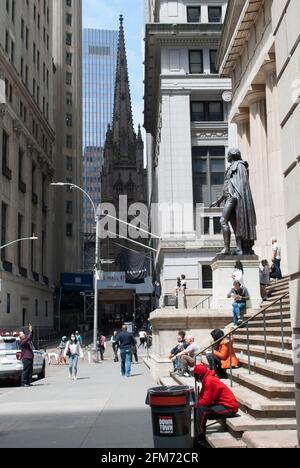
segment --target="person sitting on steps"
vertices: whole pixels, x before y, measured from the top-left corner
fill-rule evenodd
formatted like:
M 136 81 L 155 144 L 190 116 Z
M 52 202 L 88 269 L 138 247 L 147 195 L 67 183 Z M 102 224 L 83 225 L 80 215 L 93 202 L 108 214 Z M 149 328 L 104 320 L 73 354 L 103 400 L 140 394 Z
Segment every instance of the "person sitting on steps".
M 213 352 L 206 355 L 206 357 L 209 363 L 210 370 L 216 370 L 216 376 L 222 379 L 227 379 L 226 370 L 230 369 L 230 363 L 232 366 L 232 368 L 238 368 L 240 365 L 239 360 L 238 360 L 234 351 L 233 346 L 230 353 L 230 341 L 227 337 L 215 345 L 215 348 Z M 211 331 L 211 335 L 214 341 L 215 342 L 224 337 L 224 332 L 219 329 Z M 231 359 L 229 358 L 231 353 Z
M 238 403 L 232 391 L 222 382 L 215 376 L 215 373 L 202 364 L 197 364 L 194 369 L 194 376 L 197 382 L 201 382 L 202 386 L 198 401 L 195 406 L 196 408 L 196 417 L 195 421 L 196 435 L 197 446 L 201 447 L 205 444 L 206 436 L 206 428 L 207 420 L 225 419 L 235 417 L 239 409 Z
M 233 285 L 233 287 L 228 294 L 228 298 L 232 298 L 234 302 L 233 303 L 233 307 L 234 325 L 237 326 L 241 324 L 242 320 L 240 319 L 241 313 L 241 311 L 246 310 L 247 304 L 247 302 L 250 298 L 249 293 L 246 287 L 242 286 L 241 285 L 239 281 L 235 281 Z

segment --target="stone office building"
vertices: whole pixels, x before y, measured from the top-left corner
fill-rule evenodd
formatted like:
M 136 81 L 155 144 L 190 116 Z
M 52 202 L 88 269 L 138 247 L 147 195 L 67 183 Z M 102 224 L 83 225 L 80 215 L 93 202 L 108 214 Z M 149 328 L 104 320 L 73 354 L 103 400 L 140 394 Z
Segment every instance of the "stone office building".
M 1 246 L 17 239 L 31 236 L 34 232 L 40 240 L 30 242 L 26 241 L 1 250 L 0 273 L 1 283 L 0 326 L 14 325 L 18 326 L 30 323 L 51 327 L 53 322 L 53 283 L 52 228 L 53 198 L 49 188 L 54 172 L 53 147 L 55 138 L 53 127 L 53 110 L 52 23 L 52 2 L 23 2 L 12 0 L 0 2 L 0 171 Z
M 222 76 L 232 78 L 233 86 L 233 101 L 229 121 L 237 122 L 239 145 L 251 166 L 251 180 L 258 218 L 258 232 L 257 251 L 266 258 L 270 258 L 270 238 L 275 235 L 282 246 L 282 253 L 284 272 L 291 276 L 290 286 L 292 325 L 295 340 L 300 340 L 300 202 L 299 195 L 300 173 L 300 137 L 299 132 L 300 110 L 299 41 L 300 27 L 299 4 L 298 0 L 264 0 L 248 1 L 230 0 L 218 60 Z M 300 426 L 300 368 L 297 341 L 295 343 L 295 376 L 298 419 L 298 429 Z
M 180 0 L 176 1 L 160 0 L 145 0 L 145 127 L 147 134 L 147 146 L 149 201 L 151 208 L 152 231 L 162 237 L 156 262 L 157 275 L 161 281 L 163 296 L 173 291 L 176 286 L 176 278 L 182 274 L 186 275 L 189 289 L 211 292 L 212 278 L 210 263 L 222 247 L 222 237 L 220 227 L 220 209 L 209 209 L 210 205 L 218 198 L 223 186 L 225 166 L 225 157 L 228 147 L 228 116 L 230 105 L 223 99 L 231 88 L 231 79 L 220 77 L 215 62 L 216 55 L 220 42 L 223 21 L 226 13 L 227 1 Z M 171 218 L 171 226 L 165 226 L 162 218 L 155 213 L 154 204 L 170 206 L 175 203 L 183 207 L 184 224 L 181 233 L 176 226 L 175 213 Z

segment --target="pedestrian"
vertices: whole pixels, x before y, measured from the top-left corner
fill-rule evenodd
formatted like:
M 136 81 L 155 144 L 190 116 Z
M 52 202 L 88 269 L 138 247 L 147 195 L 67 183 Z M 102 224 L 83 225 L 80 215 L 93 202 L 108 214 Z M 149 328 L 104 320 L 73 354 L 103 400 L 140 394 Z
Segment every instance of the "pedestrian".
M 135 338 L 134 339 L 135 344 L 133 345 L 132 346 L 132 355 L 133 355 L 135 359 L 135 363 L 138 364 L 139 360 L 138 359 L 138 351 L 137 342 Z M 133 363 L 133 358 L 132 361 Z
M 273 238 L 272 241 L 272 252 L 273 250 L 272 259 L 272 265 L 270 277 L 273 279 L 278 280 L 282 279 L 281 264 L 281 248 L 277 241 L 277 238 Z
M 178 297 L 178 294 L 181 289 L 181 278 L 179 277 L 177 277 L 177 281 L 176 286 L 174 293 L 175 297 Z
M 224 339 L 224 332 L 219 329 L 211 331 L 211 335 L 214 341 L 222 340 L 216 344 L 212 353 L 208 353 L 206 356 L 210 366 L 210 370 L 215 370 L 217 377 L 222 379 L 227 377 L 226 372 L 232 365 L 232 368 L 238 368 L 240 365 L 233 348 L 233 341 L 230 345 L 230 340 L 226 337 Z M 223 338 L 223 340 L 220 339 Z
M 121 376 L 131 377 L 132 353 L 132 348 L 135 344 L 135 340 L 133 334 L 128 332 L 128 328 L 126 324 L 122 326 L 122 331 L 117 335 L 116 340 L 120 349 L 121 361 Z
M 140 330 L 139 335 L 140 343 L 138 347 L 143 346 L 144 349 L 146 344 L 146 348 L 147 346 L 147 334 L 145 330 L 143 329 L 144 330 Z
M 75 381 L 77 380 L 78 366 L 78 361 L 79 357 L 83 358 L 83 352 L 81 347 L 77 339 L 75 334 L 72 334 L 69 341 L 67 342 L 64 353 L 64 358 L 68 357 L 69 359 L 69 378 L 74 380 Z
M 34 357 L 33 348 L 33 328 L 31 324 L 29 324 L 29 334 L 26 336 L 23 330 L 19 333 L 20 341 L 21 356 L 23 367 L 21 381 L 21 387 L 30 387 L 31 385 L 33 369 L 33 361 Z
M 60 350 L 59 359 L 59 365 L 67 365 L 67 360 L 65 356 L 64 357 L 64 352 L 66 345 L 67 341 L 67 337 L 65 335 L 63 338 L 62 336 L 61 342 L 58 348 Z
M 235 281 L 239 281 L 242 286 L 244 286 L 244 269 L 241 261 L 237 261 L 235 264 L 235 266 L 232 275 L 233 282 Z
M 190 375 L 189 371 L 189 367 L 194 367 L 195 365 L 195 359 L 200 350 L 199 346 L 195 343 L 195 340 L 193 336 L 190 335 L 186 337 L 186 342 L 189 345 L 170 360 L 174 361 L 179 358 L 180 368 L 179 372 L 178 370 L 178 375 L 184 377 L 189 377 Z
M 234 281 L 233 287 L 228 294 L 228 298 L 232 297 L 233 301 L 233 307 L 234 325 L 236 326 L 241 325 L 242 321 L 240 318 L 241 314 L 241 310 L 242 311 L 246 310 L 247 304 L 247 302 L 250 298 L 249 293 L 246 287 L 241 285 L 239 281 Z
M 75 335 L 78 342 L 81 347 L 83 346 L 83 341 L 81 336 L 78 330 L 77 332 L 76 330 Z
M 270 282 L 270 267 L 267 259 L 264 260 L 262 260 L 260 270 L 260 283 L 261 295 L 262 301 L 266 301 L 268 298 L 267 292 L 266 288 L 269 286 Z
M 170 352 L 169 359 L 173 361 L 174 372 L 176 372 L 180 370 L 180 360 L 177 356 L 182 350 L 187 348 L 188 344 L 185 339 L 186 333 L 183 331 L 179 331 L 177 337 L 177 344 Z M 174 357 L 177 359 L 173 360 L 173 358 Z
M 101 361 L 105 360 L 104 359 L 104 355 L 106 348 L 106 338 L 103 333 L 104 332 L 100 332 L 98 342 L 98 349 L 100 353 Z
M 181 293 L 182 291 L 184 298 L 186 294 L 187 284 L 186 277 L 183 273 L 181 276 Z
M 214 372 L 206 368 L 202 363 L 194 367 L 194 375 L 197 382 L 201 382 L 202 386 L 198 401 L 195 406 L 196 408 L 196 432 L 197 442 L 199 446 L 204 445 L 206 438 L 206 426 L 207 420 L 227 419 L 228 418 L 233 417 L 238 413 L 239 407 L 238 403 L 232 391 L 222 382 L 216 377 Z
M 116 338 L 118 334 L 118 332 L 116 331 L 114 331 L 110 341 L 111 341 L 112 346 L 114 354 L 114 362 L 118 362 L 119 360 L 118 356 L 118 352 L 119 348 L 118 347 L 118 343 L 116 342 Z

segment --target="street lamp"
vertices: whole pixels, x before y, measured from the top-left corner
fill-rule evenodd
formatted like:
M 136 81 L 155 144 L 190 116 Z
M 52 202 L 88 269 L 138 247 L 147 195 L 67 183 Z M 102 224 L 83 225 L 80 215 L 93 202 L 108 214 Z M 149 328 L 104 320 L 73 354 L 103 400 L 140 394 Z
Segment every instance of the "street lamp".
M 92 205 L 95 217 L 96 229 L 96 242 L 95 255 L 94 278 L 94 317 L 93 340 L 93 350 L 97 356 L 97 344 L 98 322 L 98 290 L 99 268 L 99 258 L 100 254 L 99 243 L 99 217 L 97 213 L 96 207 L 92 199 L 88 193 L 83 189 L 75 184 L 69 183 L 63 183 L 51 183 L 51 186 L 64 187 L 69 187 L 81 191 L 89 200 Z
M 38 237 L 34 236 L 31 237 L 18 239 L 11 242 L 5 245 L 1 246 L 0 245 L 0 250 L 1 250 L 10 246 L 16 243 L 18 243 L 24 241 L 29 241 L 38 240 Z

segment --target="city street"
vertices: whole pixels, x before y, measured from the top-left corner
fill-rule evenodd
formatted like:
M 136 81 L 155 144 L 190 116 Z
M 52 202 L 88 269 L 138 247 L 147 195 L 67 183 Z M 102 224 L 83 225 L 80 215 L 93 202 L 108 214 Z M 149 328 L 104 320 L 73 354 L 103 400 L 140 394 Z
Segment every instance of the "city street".
M 35 382 L 31 388 L 15 388 L 4 383 L 0 384 L 0 448 L 23 448 L 27 447 L 46 448 L 134 448 L 138 447 L 151 448 L 152 444 L 151 414 L 145 403 L 148 388 L 155 385 L 147 369 L 143 363 L 133 365 L 132 377 L 127 379 L 120 376 L 120 363 L 114 364 L 110 354 L 102 364 L 88 364 L 87 359 L 79 364 L 78 380 L 76 382 L 68 380 L 68 367 L 47 366 L 47 379 Z

